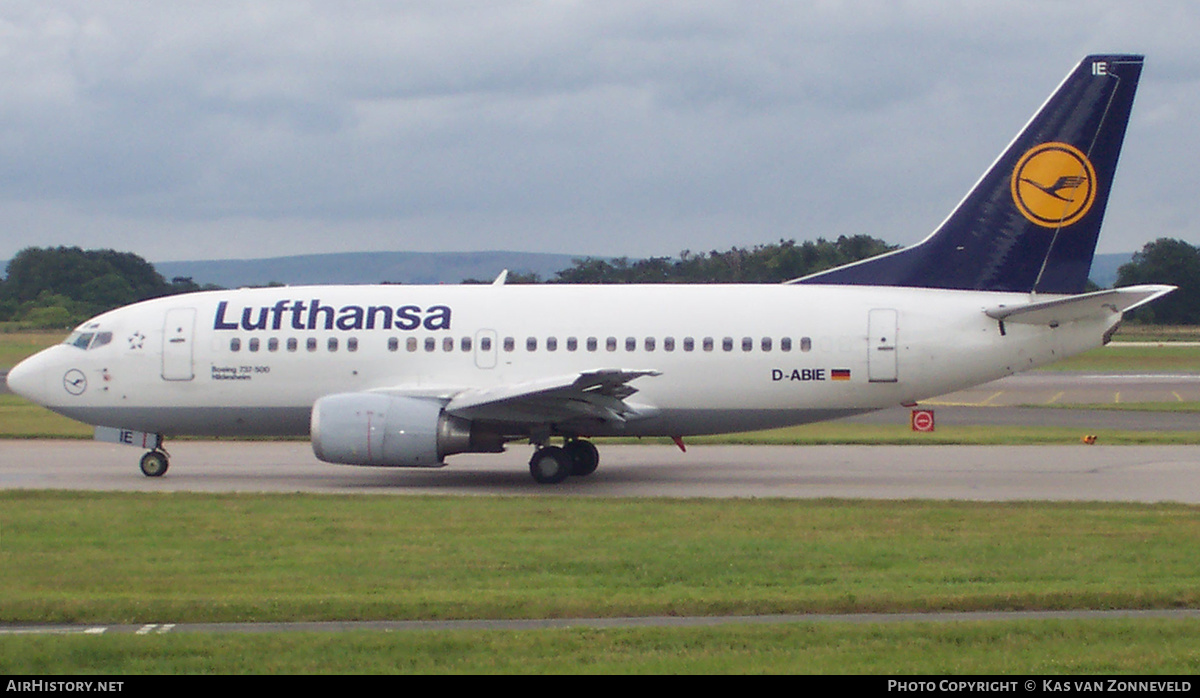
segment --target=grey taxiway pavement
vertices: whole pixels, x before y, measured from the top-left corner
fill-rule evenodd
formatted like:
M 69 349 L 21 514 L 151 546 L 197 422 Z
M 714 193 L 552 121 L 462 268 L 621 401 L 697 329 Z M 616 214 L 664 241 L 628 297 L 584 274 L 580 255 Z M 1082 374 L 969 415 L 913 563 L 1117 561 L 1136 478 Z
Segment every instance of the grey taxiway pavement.
M 315 460 L 306 442 L 179 442 L 172 445 L 172 469 L 162 478 L 144 478 L 137 467 L 138 451 L 126 447 L 81 441 L 9 441 L 0 446 L 0 488 L 137 491 L 248 492 L 303 492 L 341 494 L 439 494 L 564 496 L 837 498 L 1079 501 L 1200 502 L 1200 446 L 1105 446 L 1101 445 L 977 446 L 696 446 L 683 453 L 673 446 L 610 445 L 602 447 L 601 467 L 594 475 L 553 486 L 536 485 L 527 472 L 528 447 L 514 447 L 505 455 L 463 455 L 440 470 L 380 469 L 330 465 Z

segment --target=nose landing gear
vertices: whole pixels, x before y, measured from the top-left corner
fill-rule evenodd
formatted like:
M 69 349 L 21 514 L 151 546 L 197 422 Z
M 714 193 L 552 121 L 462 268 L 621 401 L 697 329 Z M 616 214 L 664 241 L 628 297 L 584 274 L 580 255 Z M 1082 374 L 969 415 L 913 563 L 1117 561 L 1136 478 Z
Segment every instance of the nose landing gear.
M 169 465 L 169 456 L 160 446 L 143 455 L 140 462 L 140 468 L 143 474 L 148 477 L 160 477 L 167 472 Z
M 112 427 L 96 426 L 95 431 L 95 440 L 149 449 L 142 457 L 140 461 L 140 468 L 143 474 L 148 477 L 160 477 L 167 472 L 169 465 L 169 456 L 163 446 L 164 436 L 160 433 L 143 432 L 130 429 Z

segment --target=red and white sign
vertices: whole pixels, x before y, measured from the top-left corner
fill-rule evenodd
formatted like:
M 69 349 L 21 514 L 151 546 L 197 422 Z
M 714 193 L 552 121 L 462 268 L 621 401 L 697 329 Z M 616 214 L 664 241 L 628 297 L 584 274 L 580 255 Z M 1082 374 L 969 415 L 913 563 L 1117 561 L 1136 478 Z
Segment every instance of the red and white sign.
M 929 409 L 913 409 L 911 413 L 911 429 L 916 432 L 933 432 L 935 429 L 934 411 Z

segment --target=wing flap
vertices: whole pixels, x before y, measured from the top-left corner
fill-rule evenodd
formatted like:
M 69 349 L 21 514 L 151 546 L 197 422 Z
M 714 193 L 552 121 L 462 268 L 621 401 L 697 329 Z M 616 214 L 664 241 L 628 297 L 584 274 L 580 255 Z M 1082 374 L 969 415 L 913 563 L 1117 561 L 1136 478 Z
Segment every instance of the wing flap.
M 1095 292 L 1018 305 L 1003 305 L 984 310 L 989 317 L 1009 323 L 1044 325 L 1056 325 L 1099 316 L 1124 313 L 1173 291 L 1177 287 L 1162 285 L 1141 285 Z
M 626 403 L 625 399 L 638 391 L 628 383 L 637 378 L 660 375 L 659 371 L 647 369 L 599 369 L 567 375 L 488 388 L 465 390 L 453 396 L 445 406 L 446 413 L 459 417 L 511 423 L 541 424 L 588 420 L 622 423 L 644 413 L 644 409 Z

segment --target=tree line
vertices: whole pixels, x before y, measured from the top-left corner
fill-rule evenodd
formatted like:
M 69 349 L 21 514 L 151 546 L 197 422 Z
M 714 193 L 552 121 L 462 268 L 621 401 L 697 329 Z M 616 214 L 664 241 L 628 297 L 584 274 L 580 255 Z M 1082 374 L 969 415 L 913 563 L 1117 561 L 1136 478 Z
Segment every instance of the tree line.
M 24 327 L 46 329 L 71 327 L 101 312 L 142 300 L 217 287 L 198 285 L 189 278 L 176 278 L 168 282 L 154 268 L 152 264 L 135 254 L 108 249 L 94 250 L 60 246 L 52 248 L 25 248 L 9 261 L 4 279 L 0 281 L 0 321 L 13 321 Z
M 77 247 L 25 248 L 8 263 L 6 278 L 0 280 L 0 320 L 32 328 L 68 328 L 104 311 L 142 300 L 194 291 L 221 288 L 212 284 L 201 285 L 183 276 L 166 281 L 149 262 L 132 253 L 109 250 L 84 250 Z M 752 247 L 696 253 L 684 250 L 676 257 L 626 258 L 580 258 L 548 280 L 533 274 L 510 274 L 506 283 L 569 283 L 592 284 L 639 283 L 778 283 L 897 249 L 879 239 L 861 235 L 801 242 L 786 240 Z M 1177 285 L 1180 290 L 1133 313 L 1133 321 L 1151 324 L 1200 324 L 1200 249 L 1180 240 L 1164 238 L 1149 243 L 1118 271 L 1117 287 L 1151 282 Z M 464 283 L 486 283 L 491 280 L 465 280 Z
M 693 252 L 685 249 L 676 257 L 654 257 L 639 259 L 590 257 L 575 259 L 570 267 L 559 271 L 550 279 L 543 279 L 537 274 L 510 274 L 506 283 L 610 284 L 631 283 L 779 283 L 880 254 L 897 248 L 869 235 L 842 236 L 832 241 L 821 238 L 801 243 L 789 239 L 747 248 L 733 247 L 725 251 Z M 489 280 L 467 279 L 464 283 L 488 283 Z
M 1135 253 L 1132 260 L 1118 269 L 1116 287 L 1140 284 L 1164 284 L 1174 285 L 1179 288 L 1172 293 L 1132 312 L 1129 317 L 1134 321 L 1147 324 L 1170 325 L 1200 325 L 1200 249 L 1178 239 L 1160 238 L 1145 245 L 1141 251 Z

